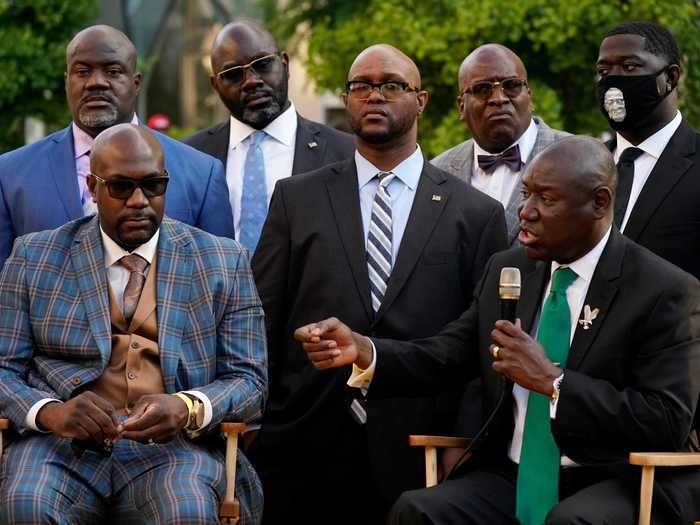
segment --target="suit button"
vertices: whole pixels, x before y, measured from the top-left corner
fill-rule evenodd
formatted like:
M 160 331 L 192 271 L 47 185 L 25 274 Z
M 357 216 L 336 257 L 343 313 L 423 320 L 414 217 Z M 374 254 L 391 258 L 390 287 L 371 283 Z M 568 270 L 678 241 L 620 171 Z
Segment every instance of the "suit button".
M 131 372 L 128 372 L 127 376 L 129 380 L 133 380 L 136 379 L 136 375 L 135 373 L 130 371 Z
M 77 375 L 73 377 L 72 380 L 71 380 L 74 385 L 79 385 L 81 382 L 81 378 Z
M 135 341 L 131 343 L 131 347 L 134 349 L 138 349 L 140 346 L 140 344 L 136 341 Z

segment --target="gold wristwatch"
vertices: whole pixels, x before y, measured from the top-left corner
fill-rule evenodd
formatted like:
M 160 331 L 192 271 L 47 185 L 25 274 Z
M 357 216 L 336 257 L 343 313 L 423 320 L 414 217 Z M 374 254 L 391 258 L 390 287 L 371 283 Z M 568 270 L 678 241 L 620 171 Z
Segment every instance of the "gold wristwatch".
M 185 430 L 196 431 L 202 427 L 204 419 L 204 404 L 197 398 L 193 396 L 190 396 L 182 392 L 173 394 L 183 400 L 187 406 L 188 410 L 188 419 L 184 428 Z

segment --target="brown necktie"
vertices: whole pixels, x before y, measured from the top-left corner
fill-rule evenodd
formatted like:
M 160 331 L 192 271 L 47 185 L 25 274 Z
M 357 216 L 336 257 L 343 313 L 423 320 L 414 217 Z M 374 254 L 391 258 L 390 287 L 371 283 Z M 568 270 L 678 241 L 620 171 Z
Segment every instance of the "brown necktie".
M 146 278 L 144 272 L 149 263 L 139 255 L 131 254 L 121 258 L 120 263 L 131 273 L 123 294 L 123 304 L 124 302 L 123 312 L 125 320 L 129 324 L 134 313 L 135 313 L 139 300 Z

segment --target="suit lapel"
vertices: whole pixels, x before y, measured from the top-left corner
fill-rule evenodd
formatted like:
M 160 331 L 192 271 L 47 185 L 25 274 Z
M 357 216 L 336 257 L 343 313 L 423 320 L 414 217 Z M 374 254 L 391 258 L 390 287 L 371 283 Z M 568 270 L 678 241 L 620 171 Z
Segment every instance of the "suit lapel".
M 177 223 L 165 217 L 162 222 L 158 245 L 156 282 L 157 304 L 158 339 L 162 372 L 166 392 L 175 392 L 178 386 L 176 382 L 178 364 L 181 354 L 181 342 L 183 329 L 188 320 L 188 304 L 190 299 L 192 268 L 192 255 L 189 236 Z
M 360 297 L 369 321 L 374 317 L 370 301 L 370 294 L 369 279 L 366 260 L 364 235 L 362 223 L 357 175 L 354 159 L 351 159 L 331 168 L 336 174 L 327 179 L 326 184 L 330 201 L 341 242 L 353 276 L 357 291 Z
M 318 125 L 301 117 L 297 113 L 297 129 L 296 133 L 294 158 L 292 171 L 292 175 L 303 173 L 311 170 L 323 164 L 322 160 L 327 146 L 326 141 L 322 138 Z
M 584 329 L 578 321 L 567 360 L 567 368 L 574 369 L 579 368 L 581 363 L 594 341 L 602 325 L 606 322 L 610 307 L 618 289 L 614 282 L 620 275 L 625 248 L 622 236 L 614 227 L 611 235 L 598 263 L 591 282 L 583 305 L 589 305 L 592 310 L 597 308 L 599 311 L 594 321 L 590 325 L 588 330 Z
M 549 279 L 550 265 L 542 261 L 536 261 L 534 267 L 530 268 L 522 280 L 522 294 L 516 309 L 516 317 L 521 320 L 523 330 L 528 333 L 534 336 L 533 329 L 533 325 L 536 313 L 539 311 L 545 287 Z
M 680 179 L 694 163 L 688 158 L 695 154 L 695 133 L 686 121 L 682 121 L 680 126 L 673 135 L 651 172 L 633 208 L 624 232 L 627 237 L 636 240 L 642 232 L 653 214 Z
M 83 210 L 80 202 L 79 189 L 76 170 L 74 149 L 72 137 L 71 126 L 68 126 L 62 134 L 58 134 L 54 137 L 55 145 L 49 154 L 49 169 L 56 187 L 56 191 L 66 213 L 68 221 L 83 217 Z
M 208 131 L 208 134 L 211 135 L 210 146 L 207 150 L 207 153 L 220 160 L 223 163 L 225 171 L 228 157 L 228 152 L 230 133 L 230 119 L 227 119 L 226 121 Z
M 451 158 L 450 163 L 451 173 L 456 174 L 462 174 L 457 176 L 471 186 L 471 179 L 473 174 L 474 154 L 474 143 L 473 138 L 464 142 L 463 147 Z
M 444 175 L 425 160 L 424 165 L 406 226 L 397 255 L 396 261 L 392 269 L 384 298 L 373 323 L 378 323 L 399 294 L 412 272 L 426 244 L 430 238 L 445 207 L 450 197 L 450 191 L 445 184 L 446 180 Z M 432 196 L 439 196 L 440 200 L 434 200 Z
M 104 263 L 104 255 L 98 220 L 96 216 L 84 226 L 76 236 L 70 251 L 71 260 L 75 273 L 82 301 L 87 315 L 89 326 L 101 355 L 102 368 L 106 367 L 111 353 L 111 338 L 110 313 L 107 272 Z

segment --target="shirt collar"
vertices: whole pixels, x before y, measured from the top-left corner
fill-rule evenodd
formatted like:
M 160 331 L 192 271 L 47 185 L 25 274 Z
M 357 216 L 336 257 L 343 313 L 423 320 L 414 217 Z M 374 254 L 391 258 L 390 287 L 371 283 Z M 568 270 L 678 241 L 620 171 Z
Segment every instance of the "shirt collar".
M 390 171 L 407 186 L 413 190 L 416 189 L 423 168 L 424 160 L 420 146 L 416 145 L 415 151 Z M 365 158 L 356 150 L 355 153 L 355 162 L 357 170 L 359 188 L 363 187 L 371 181 L 378 173 L 382 171 Z
M 72 122 L 71 127 L 74 147 L 75 155 L 75 159 L 80 158 L 91 150 L 94 138 L 77 126 L 75 122 Z M 131 124 L 139 125 L 139 121 L 135 112 L 131 120 Z
M 507 147 L 504 151 L 518 144 L 523 165 L 526 163 L 534 147 L 537 136 L 537 125 L 532 117 L 529 125 L 516 142 Z M 474 162 L 478 164 L 478 155 L 494 155 L 498 153 L 487 152 L 474 140 Z
M 680 111 L 677 111 L 676 115 L 669 123 L 639 144 L 635 146 L 628 141 L 619 133 L 617 133 L 616 154 L 619 155 L 626 149 L 630 147 L 636 147 L 658 160 L 671 138 L 682 122 L 682 117 Z
M 560 267 L 569 267 L 581 278 L 590 285 L 591 281 L 599 260 L 610 236 L 612 227 L 610 227 L 606 233 L 596 246 L 583 256 L 575 261 L 565 265 L 560 264 L 552 260 L 550 275 L 550 279 L 554 271 Z
M 268 135 L 286 146 L 291 147 L 294 143 L 298 123 L 297 114 L 294 105 L 290 101 L 290 106 L 276 118 L 266 126 L 263 130 Z M 232 116 L 230 118 L 230 125 L 229 148 L 235 148 L 257 130 Z
M 137 254 L 144 258 L 150 265 L 153 261 L 157 248 L 159 236 L 159 228 L 154 234 L 149 241 L 139 246 L 131 252 L 126 251 L 121 247 L 112 239 L 108 236 L 100 226 L 100 231 L 102 239 L 104 251 L 105 268 L 108 268 L 117 263 L 123 257 L 130 254 Z

